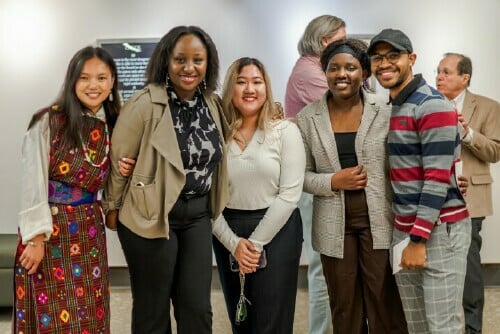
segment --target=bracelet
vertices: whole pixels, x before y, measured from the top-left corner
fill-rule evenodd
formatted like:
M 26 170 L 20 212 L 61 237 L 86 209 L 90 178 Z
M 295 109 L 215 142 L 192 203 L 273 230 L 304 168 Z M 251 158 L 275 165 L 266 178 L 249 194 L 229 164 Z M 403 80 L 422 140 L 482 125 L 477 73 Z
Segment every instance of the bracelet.
M 28 240 L 27 245 L 33 247 L 43 246 L 45 243 L 45 241 L 37 242 L 29 241 Z

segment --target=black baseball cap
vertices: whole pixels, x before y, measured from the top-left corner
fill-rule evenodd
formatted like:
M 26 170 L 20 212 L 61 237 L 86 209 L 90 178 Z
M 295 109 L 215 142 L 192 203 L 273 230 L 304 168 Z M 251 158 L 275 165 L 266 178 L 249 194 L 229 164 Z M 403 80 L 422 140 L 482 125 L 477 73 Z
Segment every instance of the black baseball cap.
M 413 53 L 413 48 L 410 40 L 407 35 L 402 32 L 401 30 L 393 29 L 388 28 L 381 31 L 381 32 L 371 39 L 369 47 L 367 52 L 370 56 L 373 52 L 374 48 L 377 43 L 384 42 L 388 43 L 396 49 L 400 51 L 406 51 L 409 53 Z

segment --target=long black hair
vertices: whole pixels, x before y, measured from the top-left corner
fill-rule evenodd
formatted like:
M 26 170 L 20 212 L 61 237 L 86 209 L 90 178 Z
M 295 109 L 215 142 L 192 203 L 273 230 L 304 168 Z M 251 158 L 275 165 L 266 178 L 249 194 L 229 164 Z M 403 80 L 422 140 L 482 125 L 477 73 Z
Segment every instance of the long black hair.
M 106 51 L 99 47 L 87 46 L 76 53 L 72 58 L 68 66 L 63 84 L 59 95 L 54 103 L 57 107 L 56 110 L 64 114 L 65 124 L 61 137 L 61 142 L 64 146 L 72 148 L 81 146 L 81 127 L 83 120 L 83 112 L 90 112 L 80 101 L 76 94 L 75 88 L 86 60 L 96 57 L 105 63 L 110 69 L 111 73 L 114 78 L 114 83 L 111 90 L 112 102 L 105 98 L 103 105 L 107 122 L 110 128 L 114 127 L 121 106 L 120 97 L 118 90 L 118 84 L 117 67 L 111 55 Z M 50 108 L 45 108 L 34 115 L 31 120 L 28 129 L 32 127 Z
M 207 68 L 205 76 L 206 88 L 201 85 L 198 87 L 204 92 L 212 92 L 216 90 L 218 85 L 219 67 L 219 59 L 217 49 L 214 43 L 208 34 L 200 28 L 195 26 L 178 26 L 173 28 L 165 35 L 161 39 L 156 46 L 152 54 L 146 70 L 146 84 L 154 83 L 161 85 L 165 85 L 168 71 L 168 65 L 174 48 L 179 38 L 185 35 L 192 35 L 196 36 L 202 41 L 207 51 Z

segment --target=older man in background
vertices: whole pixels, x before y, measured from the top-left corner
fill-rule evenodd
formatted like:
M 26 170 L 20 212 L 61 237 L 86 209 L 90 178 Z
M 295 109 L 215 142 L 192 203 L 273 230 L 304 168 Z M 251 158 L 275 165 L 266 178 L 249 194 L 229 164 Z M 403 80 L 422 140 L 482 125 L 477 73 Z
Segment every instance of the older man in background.
M 466 333 L 482 333 L 482 326 L 484 299 L 484 285 L 480 253 L 482 242 L 480 233 L 484 218 L 493 214 L 492 199 L 492 178 L 490 170 L 490 163 L 497 163 L 500 159 L 500 104 L 492 99 L 471 93 L 469 89 L 472 73 L 472 63 L 470 58 L 462 54 L 456 53 L 446 53 L 437 68 L 436 85 L 438 89 L 456 108 L 464 131 L 461 137 L 461 158 L 463 162 L 463 175 L 470 177 L 468 193 L 466 200 L 472 223 L 471 242 L 467 258 L 467 268 L 465 280 L 463 299 Z

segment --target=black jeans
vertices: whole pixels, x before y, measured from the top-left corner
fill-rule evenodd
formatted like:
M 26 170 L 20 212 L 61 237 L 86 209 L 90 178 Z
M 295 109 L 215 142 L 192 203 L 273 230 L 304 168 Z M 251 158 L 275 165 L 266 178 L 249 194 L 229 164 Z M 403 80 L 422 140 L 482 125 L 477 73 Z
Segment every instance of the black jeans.
M 467 268 L 464 287 L 463 302 L 465 323 L 466 333 L 474 334 L 482 332 L 482 327 L 484 300 L 484 284 L 480 253 L 482 242 L 482 238 L 480 234 L 484 217 L 471 218 L 471 243 L 467 258 Z
M 291 215 L 288 221 L 269 244 L 265 246 L 267 257 L 267 268 L 259 269 L 254 273 L 245 275 L 245 296 L 250 300 L 251 305 L 247 304 L 248 318 L 236 326 L 235 322 L 236 306 L 240 296 L 240 288 L 239 273 L 231 271 L 229 267 L 229 251 L 214 237 L 213 244 L 220 278 L 230 322 L 232 326 L 233 333 L 244 334 L 293 334 L 293 327 L 299 263 L 302 246 L 302 226 L 299 209 L 296 209 Z M 224 216 L 230 227 L 239 237 L 248 238 L 265 214 L 266 209 L 253 211 L 243 210 L 225 209 Z
M 171 333 L 170 308 L 170 301 L 172 301 L 177 327 L 177 333 L 182 334 L 198 333 L 203 334 L 212 333 L 212 313 L 210 301 L 210 296 L 212 269 L 212 255 L 211 248 L 212 238 L 211 225 L 208 207 L 208 196 L 186 200 L 179 198 L 169 215 L 170 229 L 170 238 L 147 239 L 137 235 L 122 224 L 118 224 L 118 234 L 129 269 L 133 302 L 132 309 L 132 334 L 160 334 Z

